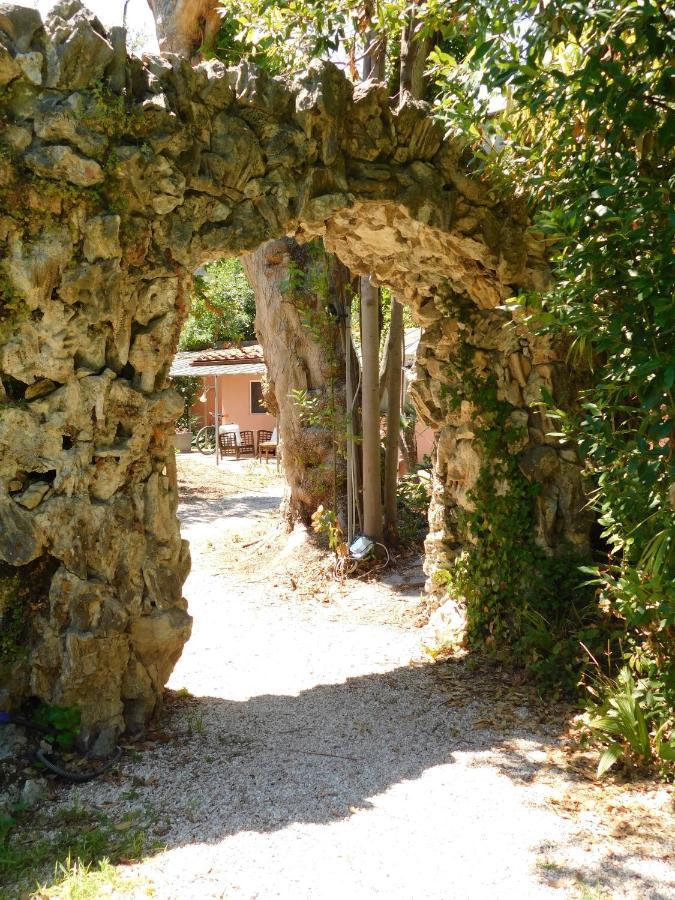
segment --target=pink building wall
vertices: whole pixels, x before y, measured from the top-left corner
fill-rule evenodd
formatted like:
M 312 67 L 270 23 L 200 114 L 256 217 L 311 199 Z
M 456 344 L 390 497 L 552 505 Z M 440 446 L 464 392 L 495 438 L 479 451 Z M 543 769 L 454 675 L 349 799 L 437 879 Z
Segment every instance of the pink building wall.
M 434 442 L 437 433 L 432 429 L 426 426 L 418 419 L 415 430 L 417 446 L 417 458 L 420 463 L 426 454 L 430 455 Z
M 276 419 L 268 414 L 250 413 L 250 383 L 262 380 L 260 376 L 252 375 L 219 375 L 218 380 L 219 410 L 224 417 L 221 421 L 238 424 L 241 430 L 251 430 L 255 433 L 259 430 L 273 430 L 276 426 Z M 206 403 L 195 402 L 191 411 L 199 420 L 199 426 L 213 423 L 213 417 L 208 414 L 214 411 L 214 376 L 207 376 L 203 379 L 206 389 Z
M 273 430 L 277 424 L 275 418 L 268 414 L 256 414 L 250 412 L 250 382 L 260 381 L 260 376 L 252 375 L 219 375 L 218 380 L 218 387 L 220 412 L 226 417 L 222 420 L 238 424 L 241 430 L 250 430 L 255 433 L 259 430 Z M 213 418 L 207 414 L 213 412 L 214 407 L 213 376 L 206 376 L 203 380 L 208 389 L 206 403 L 195 402 L 191 411 L 199 420 L 199 426 L 213 423 Z M 430 455 L 435 438 L 435 431 L 418 420 L 416 428 L 417 454 L 420 463 L 426 453 Z

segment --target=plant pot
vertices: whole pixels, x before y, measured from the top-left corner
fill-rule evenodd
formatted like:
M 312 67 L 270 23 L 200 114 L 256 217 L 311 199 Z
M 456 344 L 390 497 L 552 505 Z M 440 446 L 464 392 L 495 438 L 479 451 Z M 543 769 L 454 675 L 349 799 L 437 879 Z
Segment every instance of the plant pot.
M 191 453 L 192 433 L 188 431 L 184 432 L 176 432 L 174 435 L 174 446 L 176 450 L 182 453 Z

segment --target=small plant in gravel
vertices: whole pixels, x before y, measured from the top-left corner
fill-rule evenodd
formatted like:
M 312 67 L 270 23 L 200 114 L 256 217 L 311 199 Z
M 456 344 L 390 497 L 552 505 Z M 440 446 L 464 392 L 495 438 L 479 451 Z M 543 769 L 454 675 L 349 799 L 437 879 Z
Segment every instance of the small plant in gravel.
M 345 555 L 346 546 L 344 542 L 344 536 L 337 519 L 337 515 L 333 510 L 327 509 L 320 505 L 312 516 L 311 521 L 314 532 L 325 536 L 330 550 L 334 551 L 336 555 Z
M 645 676 L 636 678 L 628 666 L 624 666 L 615 678 L 609 678 L 599 672 L 594 681 L 589 681 L 587 688 L 591 696 L 590 710 L 582 718 L 583 723 L 597 739 L 606 745 L 598 763 L 597 774 L 602 775 L 619 762 L 625 767 L 645 771 L 653 767 L 664 777 L 672 779 L 675 775 L 675 716 L 660 682 Z
M 138 860 L 148 849 L 144 828 L 130 821 L 116 822 L 99 812 L 78 806 L 64 807 L 53 812 L 31 809 L 16 804 L 0 822 L 0 898 L 26 896 L 38 898 L 55 897 L 72 898 L 106 896 L 102 891 L 86 893 L 87 881 L 101 885 L 99 864 L 104 863 L 112 869 L 115 864 Z
M 63 862 L 56 863 L 52 883 L 43 885 L 31 896 L 31 900 L 98 900 L 102 897 L 143 896 L 151 897 L 156 895 L 151 885 L 145 885 L 137 879 L 122 876 L 118 868 L 111 864 L 107 858 L 95 864 L 85 864 L 69 857 Z

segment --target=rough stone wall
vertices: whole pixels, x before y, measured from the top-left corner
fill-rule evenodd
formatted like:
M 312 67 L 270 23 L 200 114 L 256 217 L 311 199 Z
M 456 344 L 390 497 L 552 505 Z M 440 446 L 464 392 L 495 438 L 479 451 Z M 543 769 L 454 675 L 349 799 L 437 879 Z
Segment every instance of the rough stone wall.
M 470 493 L 477 480 L 483 461 L 473 431 L 479 413 L 468 399 L 457 405 L 449 400 L 462 390 L 456 370 L 447 363 L 458 356 L 460 342 L 470 348 L 473 371 L 482 376 L 495 375 L 499 398 L 513 407 L 507 422 L 520 436 L 509 446 L 526 478 L 539 486 L 534 513 L 536 543 L 548 553 L 575 551 L 581 555 L 587 554 L 591 516 L 587 510 L 576 449 L 550 434 L 559 430 L 539 404 L 543 391 L 564 407 L 571 394 L 568 369 L 560 360 L 560 351 L 546 338 L 534 336 L 519 316 L 496 310 L 473 311 L 471 315 L 458 317 L 456 308 L 449 313 L 446 297 L 427 305 L 418 313 L 424 326 L 416 361 L 416 376 L 411 388 L 412 399 L 423 421 L 437 430 L 432 479 L 432 495 L 429 513 L 429 533 L 425 543 L 425 571 L 430 577 L 438 569 L 449 569 L 458 553 L 464 549 L 458 516 L 462 509 L 472 509 Z M 432 576 L 426 588 L 432 593 L 436 588 Z
M 31 693 L 51 703 L 82 705 L 85 741 L 104 749 L 121 728 L 140 728 L 156 708 L 161 689 L 191 629 L 180 590 L 190 562 L 176 520 L 176 479 L 167 435 L 181 406 L 165 380 L 186 310 L 191 270 L 210 259 L 249 252 L 268 240 L 290 234 L 304 240 L 318 236 L 356 273 L 373 274 L 413 307 L 426 330 L 420 350 L 418 404 L 428 423 L 442 426 L 430 552 L 439 554 L 453 542 L 449 521 L 475 466 L 470 447 L 470 409 L 459 423 L 445 411 L 439 388 L 454 329 L 464 324 L 446 310 L 446 298 L 461 296 L 481 311 L 481 364 L 495 367 L 519 412 L 536 396 L 536 385 L 550 380 L 557 396 L 555 350 L 531 342 L 507 353 L 499 307 L 514 291 L 542 286 L 547 276 L 543 243 L 530 233 L 522 203 L 496 200 L 471 171 L 459 145 L 444 143 L 425 106 L 414 101 L 392 111 L 385 88 L 370 82 L 355 88 L 331 65 L 314 65 L 292 85 L 268 78 L 245 62 L 230 71 L 215 61 L 194 66 L 176 57 L 133 59 L 76 0 L 62 0 L 43 23 L 38 13 L 24 7 L 0 6 L 0 292 L 0 557 L 21 579 L 35 560 L 55 569 L 48 590 L 31 605 L 26 678 L 14 695 Z M 551 445 L 542 443 L 534 412 L 527 453 L 531 452 L 557 506 L 541 511 L 545 540 L 582 533 L 572 505 L 562 501 L 568 461 Z

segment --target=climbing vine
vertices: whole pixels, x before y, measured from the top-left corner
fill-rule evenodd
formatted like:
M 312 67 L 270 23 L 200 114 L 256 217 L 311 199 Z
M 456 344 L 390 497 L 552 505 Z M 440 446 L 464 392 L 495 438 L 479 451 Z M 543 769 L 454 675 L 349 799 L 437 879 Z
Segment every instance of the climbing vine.
M 599 654 L 605 633 L 602 615 L 578 568 L 583 561 L 572 549 L 552 557 L 536 544 L 534 507 L 541 486 L 527 479 L 520 466 L 517 448 L 524 429 L 513 424 L 513 406 L 501 398 L 495 373 L 484 375 L 475 369 L 473 348 L 464 337 L 451 367 L 455 388 L 449 389 L 449 406 L 457 410 L 462 401 L 469 401 L 474 407 L 473 446 L 481 460 L 478 478 L 468 494 L 470 508 L 457 511 L 457 525 L 460 541 L 471 549 L 461 554 L 446 578 L 452 590 L 465 598 L 467 617 L 466 641 L 469 645 L 526 666 L 544 688 L 570 692 L 576 687 L 580 671 L 589 660 L 584 645 Z

